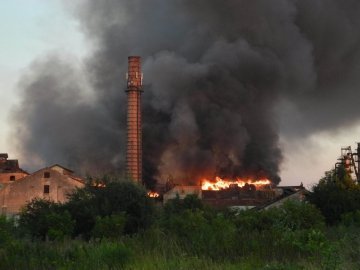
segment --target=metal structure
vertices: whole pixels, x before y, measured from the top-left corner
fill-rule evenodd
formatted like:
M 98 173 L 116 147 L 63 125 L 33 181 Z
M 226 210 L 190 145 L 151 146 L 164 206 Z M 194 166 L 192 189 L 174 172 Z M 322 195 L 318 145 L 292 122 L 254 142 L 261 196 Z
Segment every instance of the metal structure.
M 356 152 L 352 152 L 351 146 L 343 147 L 341 149 L 341 155 L 338 159 L 338 161 L 335 165 L 335 172 L 338 173 L 340 168 L 344 168 L 346 172 L 347 172 L 354 178 L 356 178 L 356 180 L 360 185 L 360 170 L 359 172 L 360 166 L 360 143 L 357 143 L 357 150 Z
M 126 89 L 127 97 L 127 140 L 126 163 L 127 176 L 139 184 L 142 184 L 142 133 L 141 110 L 141 100 L 143 75 L 141 72 L 141 58 L 138 56 L 128 56 L 128 71 L 126 75 L 127 81 L 127 91 Z

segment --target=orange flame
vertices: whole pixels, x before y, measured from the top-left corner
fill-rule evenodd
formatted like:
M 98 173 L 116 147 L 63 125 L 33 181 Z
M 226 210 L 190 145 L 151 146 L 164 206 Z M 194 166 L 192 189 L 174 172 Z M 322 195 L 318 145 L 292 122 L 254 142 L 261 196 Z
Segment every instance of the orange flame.
M 230 187 L 230 185 L 236 185 L 240 187 L 242 187 L 246 185 L 247 184 L 256 186 L 256 188 L 257 188 L 272 184 L 270 183 L 272 182 L 268 179 L 253 180 L 249 179 L 245 180 L 244 179 L 228 180 L 223 179 L 217 176 L 215 181 L 210 181 L 206 179 L 205 178 L 202 182 L 202 190 L 219 190 L 226 189 Z
M 149 191 L 147 194 L 150 198 L 156 198 L 160 197 L 160 194 L 156 192 Z

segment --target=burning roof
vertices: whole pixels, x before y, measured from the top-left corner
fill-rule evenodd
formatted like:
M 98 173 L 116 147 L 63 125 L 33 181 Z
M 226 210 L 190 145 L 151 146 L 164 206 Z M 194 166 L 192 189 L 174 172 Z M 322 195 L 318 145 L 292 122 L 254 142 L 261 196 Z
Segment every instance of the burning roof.
M 253 186 L 257 188 L 262 188 L 260 187 L 268 186 L 272 184 L 270 180 L 268 179 L 255 180 L 251 179 L 246 179 L 236 178 L 235 180 L 227 179 L 223 179 L 219 177 L 216 177 L 215 181 L 212 181 L 205 179 L 202 182 L 202 190 L 219 190 L 226 189 L 232 187 L 237 186 L 241 188 L 247 186 Z

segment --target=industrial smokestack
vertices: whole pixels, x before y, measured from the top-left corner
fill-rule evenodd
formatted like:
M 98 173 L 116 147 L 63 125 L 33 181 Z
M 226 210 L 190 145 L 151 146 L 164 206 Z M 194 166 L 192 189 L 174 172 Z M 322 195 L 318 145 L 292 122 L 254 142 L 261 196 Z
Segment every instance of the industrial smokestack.
M 142 184 L 142 134 L 141 111 L 141 100 L 142 86 L 141 59 L 139 56 L 129 56 L 128 61 L 127 86 L 127 141 L 126 164 L 127 174 L 131 179 L 140 184 Z

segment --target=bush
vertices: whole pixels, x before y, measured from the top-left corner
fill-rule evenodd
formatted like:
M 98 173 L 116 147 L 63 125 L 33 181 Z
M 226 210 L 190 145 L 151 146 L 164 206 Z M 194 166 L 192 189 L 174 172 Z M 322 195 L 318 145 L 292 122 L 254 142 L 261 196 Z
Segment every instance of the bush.
M 234 250 L 234 244 L 236 240 L 236 229 L 234 225 L 230 220 L 226 219 L 221 215 L 219 215 L 199 209 L 197 203 L 193 204 L 194 200 L 194 197 L 190 197 L 188 202 L 181 202 L 181 207 L 179 208 L 177 213 L 169 214 L 162 220 L 162 225 L 166 232 L 177 238 L 185 249 L 190 253 L 199 255 L 204 254 L 213 258 L 223 258 L 230 255 Z M 168 206 L 173 206 L 179 203 L 178 200 L 173 200 Z M 190 200 L 192 204 L 187 204 Z M 197 205 L 196 208 L 192 206 Z
M 109 269 L 122 269 L 126 263 L 130 260 L 131 254 L 130 250 L 128 249 L 123 245 L 119 243 L 114 243 L 108 242 L 110 243 L 105 243 L 101 245 L 101 248 L 99 254 L 99 262 L 108 266 Z
M 324 218 L 319 210 L 313 205 L 308 203 L 293 201 L 288 201 L 283 205 L 277 209 L 280 213 L 274 216 L 278 218 L 275 223 L 275 226 L 278 226 L 283 229 L 289 229 L 293 231 L 298 230 L 316 229 L 320 230 L 324 229 L 325 224 L 324 222 Z
M 4 247 L 13 241 L 15 232 L 14 220 L 13 219 L 9 219 L 5 216 L 1 215 L 0 218 L 0 247 Z
M 165 204 L 164 209 L 164 215 L 166 218 L 172 215 L 181 213 L 185 210 L 200 210 L 204 209 L 204 206 L 201 200 L 195 195 L 188 195 L 182 200 L 181 200 L 178 195 L 175 199 L 170 200 Z
M 236 225 L 238 230 L 242 233 L 247 233 L 255 231 L 260 232 L 272 229 L 277 222 L 279 221 L 281 212 L 277 208 L 273 208 L 268 210 L 262 211 L 258 211 L 248 210 L 239 212 L 234 218 L 234 222 Z
M 119 182 L 114 180 L 114 182 L 109 182 L 103 187 L 98 187 L 90 185 L 78 190 L 69 197 L 69 201 L 65 205 L 76 223 L 75 228 L 75 235 L 82 235 L 86 238 L 90 238 L 98 217 L 100 219 L 114 215 L 125 215 L 124 233 L 129 234 L 136 233 L 147 228 L 152 224 L 154 215 L 154 208 L 151 200 L 147 195 L 146 191 L 141 187 L 131 182 Z
M 312 203 L 318 207 L 325 218 L 328 224 L 332 225 L 340 222 L 343 214 L 360 210 L 360 186 L 355 184 L 353 180 L 351 180 L 350 176 L 344 172 L 343 174 L 337 174 L 333 171 L 328 173 L 324 178 L 320 180 L 318 184 L 314 186 L 312 192 L 308 194 L 307 199 Z
M 66 211 L 62 205 L 54 202 L 42 199 L 33 199 L 22 209 L 20 213 L 19 224 L 20 229 L 25 233 L 35 238 L 54 240 L 62 239 L 66 236 L 70 236 L 73 232 L 74 224 L 68 211 Z
M 232 218 L 237 230 L 237 244 L 236 248 L 241 256 L 248 256 L 255 253 L 258 257 L 270 259 L 277 258 L 280 260 L 284 258 L 295 258 L 301 255 L 309 255 L 308 251 L 298 246 L 300 245 L 305 246 L 307 243 L 307 237 L 311 231 L 315 230 L 321 232 L 324 228 L 324 219 L 318 210 L 312 204 L 289 201 L 277 208 L 272 208 L 267 210 L 257 211 L 252 210 L 244 211 L 235 214 Z
M 96 208 L 95 198 L 94 197 L 95 195 L 90 191 L 90 187 L 86 187 L 81 189 L 77 189 L 75 192 L 70 195 L 69 200 L 64 206 L 70 213 L 72 218 L 75 222 L 74 231 L 73 236 L 77 236 L 81 235 L 86 238 L 90 238 L 91 232 L 96 222 L 96 217 L 98 216 L 98 212 Z
M 126 221 L 125 214 L 119 215 L 114 214 L 114 215 L 103 217 L 98 217 L 96 218 L 96 222 L 94 228 L 92 232 L 92 236 L 95 238 L 106 238 L 111 239 L 118 238 L 123 234 L 124 228 Z
M 357 210 L 357 211 L 346 213 L 341 216 L 341 223 L 346 226 L 355 226 L 360 227 L 360 210 Z
M 225 256 L 229 256 L 229 253 L 233 250 L 236 233 L 235 226 L 230 222 L 224 219 L 220 216 L 209 219 L 205 218 L 204 212 L 199 210 L 195 211 L 187 210 L 176 216 L 174 216 L 169 220 L 167 228 L 169 232 L 179 237 L 183 241 L 184 245 L 191 253 L 193 252 L 199 255 L 202 254 L 206 254 L 214 258 L 222 258 Z
M 235 223 L 240 231 L 247 232 L 256 230 L 260 232 L 262 231 L 275 229 L 282 230 L 291 230 L 291 231 L 307 229 L 324 229 L 324 218 L 319 211 L 314 205 L 307 203 L 292 201 L 288 201 L 279 207 L 261 211 L 241 211 L 235 218 Z

